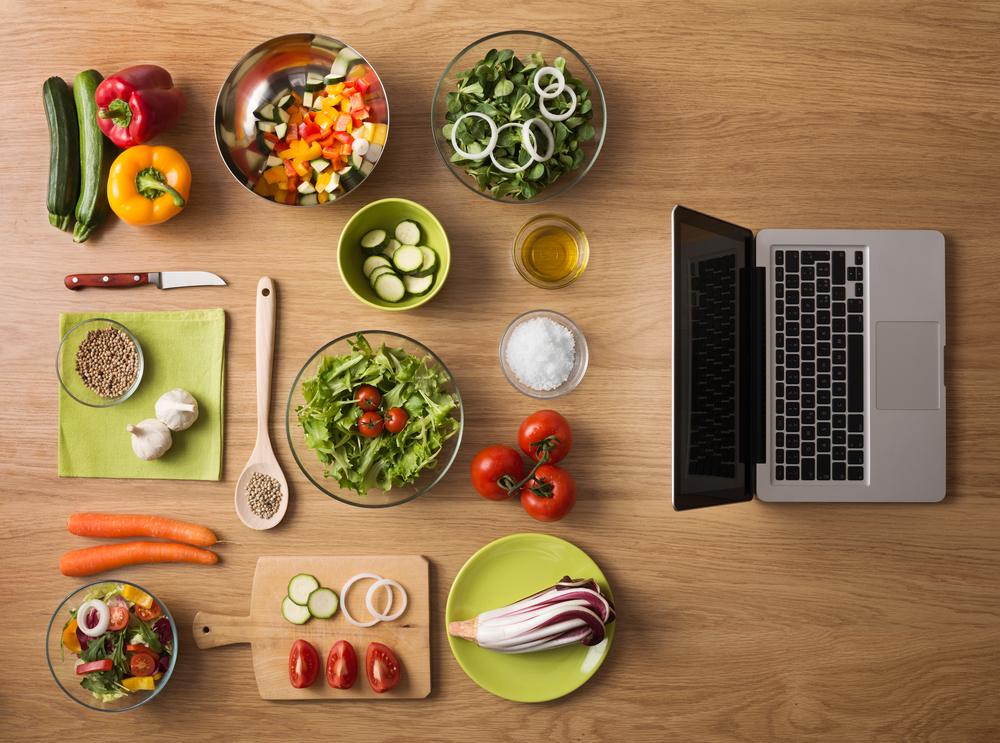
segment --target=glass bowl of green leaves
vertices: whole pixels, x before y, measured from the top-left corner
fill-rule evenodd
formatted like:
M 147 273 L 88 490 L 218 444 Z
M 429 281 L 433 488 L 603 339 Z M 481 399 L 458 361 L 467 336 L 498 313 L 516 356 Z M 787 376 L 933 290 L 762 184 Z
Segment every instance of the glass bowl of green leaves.
M 593 70 L 576 51 L 551 36 L 528 31 L 509 31 L 484 37 L 462 50 L 445 70 L 436 89 L 432 107 L 432 127 L 437 148 L 448 168 L 463 185 L 491 200 L 512 203 L 536 203 L 561 194 L 581 180 L 595 162 L 605 138 L 606 120 L 604 94 Z
M 310 357 L 293 381 L 286 408 L 286 434 L 296 463 L 310 482 L 333 499 L 358 507 L 383 508 L 408 502 L 428 491 L 442 479 L 456 458 L 463 431 L 463 408 L 456 382 L 442 361 L 424 345 L 408 337 L 388 331 L 370 330 L 347 334 L 325 344 Z

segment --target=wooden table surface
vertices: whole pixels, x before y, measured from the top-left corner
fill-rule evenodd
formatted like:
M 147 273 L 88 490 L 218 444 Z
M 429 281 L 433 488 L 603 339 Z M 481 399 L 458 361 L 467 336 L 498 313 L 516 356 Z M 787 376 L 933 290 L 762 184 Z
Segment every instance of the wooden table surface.
M 998 331 L 998 51 L 1000 8 L 995 2 L 669 2 L 482 4 L 452 2 L 370 3 L 34 2 L 3 2 L 0 152 L 0 528 L 4 659 L 0 667 L 0 739 L 57 740 L 84 733 L 162 740 L 331 739 L 366 741 L 986 741 L 1000 738 L 1000 554 Z M 678 515 L 669 504 L 670 210 L 677 202 L 753 228 L 900 228 L 941 230 L 947 245 L 948 494 L 930 505 L 790 505 L 751 503 Z M 58 384 L 53 369 L 60 312 L 173 310 L 224 307 L 228 320 L 224 464 L 221 482 L 59 479 L 56 470 Z M 198 651 L 189 634 L 196 611 L 246 615 L 257 557 L 302 554 L 424 554 L 430 559 L 432 691 L 428 699 L 343 702 L 264 702 L 259 698 L 247 644 Z M 440 485 L 410 505 L 371 512 L 335 503 L 306 481 L 291 458 L 282 424 L 286 394 L 301 364 L 325 341 L 349 331 L 379 326 L 419 338 L 447 361 L 463 394 L 467 421 L 458 460 Z M 369 182 L 341 206 L 292 211 L 270 207 L 235 184 L 216 151 L 211 123 L 218 87 L 248 49 L 270 36 L 306 30 L 329 34 L 361 49 L 383 77 L 393 109 L 389 146 Z M 512 28 L 546 31 L 578 50 L 598 73 L 609 105 L 609 133 L 599 160 L 579 185 L 554 201 L 527 207 L 490 203 L 454 182 L 429 136 L 430 103 L 439 75 L 455 54 L 480 36 Z M 465 560 L 488 542 L 520 531 L 549 533 L 577 544 L 603 568 L 618 600 L 617 630 L 608 659 L 588 683 L 563 699 L 533 706 L 505 701 L 481 689 L 461 670 L 449 650 L 443 618 L 448 589 Z M 52 610 L 81 580 L 59 574 L 59 555 L 89 542 L 66 531 L 66 515 L 80 511 L 153 513 L 206 525 L 223 538 L 218 566 L 144 565 L 107 574 L 147 585 L 163 598 L 178 621 L 182 654 L 172 681 L 157 699 L 123 717 L 104 717 L 76 705 L 55 686 L 45 662 L 44 636 Z M 40 93 L 43 80 L 93 67 L 107 74 L 140 62 L 164 65 L 188 96 L 188 108 L 174 129 L 153 143 L 177 147 L 193 166 L 191 205 L 165 226 L 132 229 L 113 217 L 81 246 L 47 225 L 45 205 L 48 141 Z M 520 420 L 541 406 L 511 389 L 498 368 L 496 346 L 503 329 L 518 313 L 542 307 L 570 315 L 587 337 L 592 361 L 582 385 L 554 404 L 574 425 L 576 445 L 566 464 L 581 488 L 573 514 L 552 526 L 532 521 L 516 503 L 485 502 L 469 486 L 472 455 L 489 443 L 513 443 Z M 419 310 L 390 314 L 367 308 L 348 294 L 335 269 L 335 245 L 353 211 L 384 196 L 410 198 L 431 208 L 449 232 L 454 260 L 441 294 Z M 279 306 L 270 429 L 293 495 L 287 517 L 273 532 L 251 532 L 236 519 L 233 486 L 255 443 L 254 290 L 262 275 L 275 280 Z M 531 288 L 514 272 L 509 242 L 525 219 L 550 210 L 578 220 L 592 241 L 590 264 L 577 284 L 554 293 Z M 67 292 L 61 281 L 67 272 L 209 270 L 226 278 L 225 288 Z

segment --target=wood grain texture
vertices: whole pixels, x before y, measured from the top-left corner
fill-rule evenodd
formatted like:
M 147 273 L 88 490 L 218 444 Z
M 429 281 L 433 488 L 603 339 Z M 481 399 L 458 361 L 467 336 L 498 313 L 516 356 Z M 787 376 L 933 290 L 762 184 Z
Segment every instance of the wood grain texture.
M 61 694 L 46 668 L 42 638 L 51 610 L 82 580 L 63 578 L 55 567 L 61 553 L 98 542 L 67 533 L 64 519 L 75 511 L 150 513 L 208 526 L 223 541 L 217 566 L 151 565 L 108 573 L 147 586 L 166 602 L 183 630 L 200 610 L 247 616 L 258 555 L 428 555 L 432 691 L 426 699 L 364 701 L 320 702 L 260 700 L 247 644 L 198 651 L 184 633 L 174 678 L 159 697 L 124 720 L 150 740 L 266 740 L 340 737 L 360 741 L 891 741 L 983 743 L 1000 739 L 1000 388 L 1000 336 L 996 237 L 1000 223 L 1000 6 L 995 2 L 816 0 L 563 1 L 513 7 L 442 0 L 373 0 L 347 16 L 316 0 L 279 8 L 260 0 L 31 3 L 4 1 L 0 93 L 11 102 L 0 136 L 0 545 L 4 575 L 0 604 L 10 639 L 0 677 L 0 739 L 55 740 L 93 728 L 96 717 Z M 679 203 L 752 228 L 934 228 L 945 234 L 947 283 L 948 493 L 943 503 L 923 505 L 749 504 L 678 515 L 669 506 L 670 208 Z M 221 483 L 59 479 L 56 474 L 57 384 L 53 370 L 59 312 L 194 309 L 227 310 L 226 442 Z M 371 512 L 336 503 L 313 488 L 294 465 L 283 429 L 284 404 L 295 373 L 316 349 L 339 334 L 381 327 L 417 338 L 439 354 L 455 375 L 467 411 L 462 446 L 450 472 L 434 490 L 410 504 Z M 340 205 L 292 212 L 263 202 L 232 181 L 211 135 L 215 98 L 232 65 L 265 38 L 305 30 L 329 34 L 362 50 L 385 81 L 394 127 L 380 165 L 360 190 Z M 437 154 L 430 130 L 430 105 L 439 74 L 457 53 L 483 34 L 529 26 L 563 40 L 589 61 L 605 89 L 609 135 L 596 165 L 572 191 L 535 208 L 490 203 L 456 183 Z M 564 699 L 537 705 L 513 705 L 471 683 L 449 652 L 443 619 L 449 587 L 465 560 L 490 540 L 525 531 L 545 532 L 574 542 L 601 566 L 614 592 L 619 617 L 609 658 L 588 683 Z M 161 226 L 132 229 L 112 217 L 82 246 L 48 225 L 45 209 L 47 140 L 40 91 L 43 80 L 93 67 L 106 74 L 136 63 L 161 63 L 187 95 L 189 106 L 177 126 L 154 142 L 178 148 L 193 167 L 192 199 L 182 214 Z M 489 503 L 472 492 L 467 473 L 473 454 L 486 444 L 513 443 L 520 420 L 540 406 L 509 388 L 497 363 L 497 342 L 511 318 L 542 306 L 571 316 L 587 337 L 591 361 L 581 386 L 552 405 L 572 421 L 576 444 L 565 464 L 581 487 L 578 505 L 566 520 L 547 526 L 529 520 L 516 502 Z M 453 251 L 449 279 L 431 303 L 393 316 L 357 303 L 337 276 L 334 250 L 342 227 L 358 207 L 382 197 L 410 198 L 430 208 L 448 232 Z M 233 510 L 233 489 L 255 438 L 255 286 L 271 276 L 279 293 L 269 429 L 292 496 L 280 526 L 260 533 L 243 527 Z M 592 248 L 582 279 L 555 293 L 527 286 L 511 263 L 510 242 L 524 220 L 550 210 L 581 224 Z M 66 274 L 151 269 L 208 270 L 229 284 L 171 291 L 69 292 L 61 283 Z M 630 437 L 613 429 L 627 415 Z

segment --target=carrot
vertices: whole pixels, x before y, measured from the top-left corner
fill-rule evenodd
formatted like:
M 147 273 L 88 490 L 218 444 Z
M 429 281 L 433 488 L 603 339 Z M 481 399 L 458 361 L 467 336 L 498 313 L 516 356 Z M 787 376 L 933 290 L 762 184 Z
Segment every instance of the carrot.
M 63 574 L 69 576 L 85 576 L 129 565 L 162 562 L 185 562 L 207 564 L 215 564 L 219 558 L 212 552 L 185 545 L 156 542 L 132 542 L 127 543 L 99 546 L 65 553 L 60 560 L 60 569 Z
M 68 530 L 75 535 L 106 538 L 143 536 L 166 539 L 199 546 L 210 546 L 216 543 L 217 539 L 211 531 L 205 528 L 178 521 L 157 517 L 137 515 L 118 515 L 82 513 L 71 515 L 68 520 Z

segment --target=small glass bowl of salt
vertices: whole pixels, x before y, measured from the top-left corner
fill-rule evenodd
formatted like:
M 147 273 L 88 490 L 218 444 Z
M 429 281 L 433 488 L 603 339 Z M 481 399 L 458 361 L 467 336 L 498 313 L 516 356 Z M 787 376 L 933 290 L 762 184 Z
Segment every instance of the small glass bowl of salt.
M 499 356 L 502 371 L 512 386 L 527 397 L 545 400 L 559 397 L 573 390 L 583 378 L 588 364 L 588 347 L 582 332 L 568 317 L 550 310 L 535 310 L 519 315 L 506 329 L 500 341 Z

